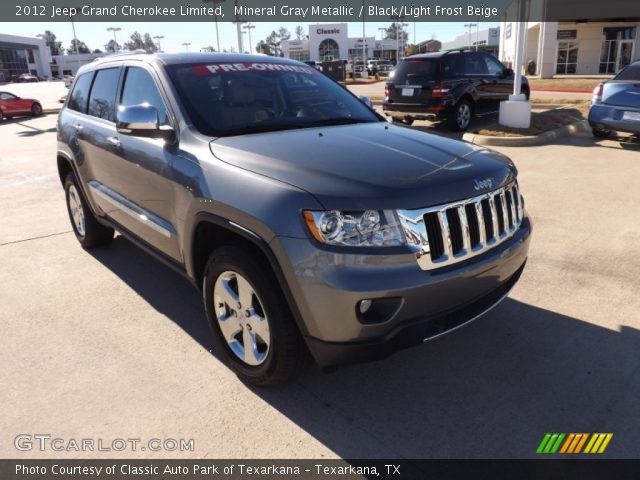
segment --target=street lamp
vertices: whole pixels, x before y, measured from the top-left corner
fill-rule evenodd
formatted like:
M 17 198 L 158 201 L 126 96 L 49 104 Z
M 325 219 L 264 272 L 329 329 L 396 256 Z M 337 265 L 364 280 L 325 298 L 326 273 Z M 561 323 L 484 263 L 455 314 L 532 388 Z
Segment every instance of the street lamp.
M 109 27 L 105 30 L 113 32 L 114 42 L 114 52 L 118 51 L 115 49 L 118 48 L 119 50 L 119 46 L 117 42 L 116 36 L 116 32 L 123 30 L 119 27 Z
M 464 24 L 465 29 L 466 28 L 468 28 L 468 48 L 471 49 L 471 31 L 472 27 L 477 27 L 477 24 L 475 23 Z
M 181 44 L 185 47 L 185 51 L 189 52 L 188 51 L 188 47 L 192 44 L 188 42 L 184 42 L 184 43 Z
M 160 41 L 165 38 L 165 37 L 161 35 L 157 35 L 153 37 L 153 38 L 157 40 L 158 51 L 161 52 L 161 45 Z
M 251 30 L 255 28 L 255 25 L 253 25 L 249 22 L 247 22 L 242 28 L 246 30 L 248 34 L 249 40 L 249 53 L 253 52 L 252 51 L 252 47 Z
M 384 36 L 387 30 L 386 28 L 382 27 L 378 28 L 381 34 L 381 44 L 382 54 L 382 58 L 385 59 L 384 50 L 385 45 L 384 44 Z

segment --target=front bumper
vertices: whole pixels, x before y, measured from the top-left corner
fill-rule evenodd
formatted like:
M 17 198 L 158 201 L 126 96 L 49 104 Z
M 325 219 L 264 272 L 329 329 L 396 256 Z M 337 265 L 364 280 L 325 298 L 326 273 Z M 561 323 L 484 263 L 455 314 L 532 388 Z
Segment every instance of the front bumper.
M 588 118 L 589 123 L 592 128 L 600 130 L 611 130 L 636 134 L 640 134 L 640 121 L 630 120 L 623 120 L 624 112 L 633 112 L 640 113 L 640 109 L 633 107 L 614 106 L 603 104 L 593 104 L 590 108 Z
M 432 271 L 421 271 L 413 254 L 402 252 L 391 253 L 386 251 L 374 254 L 344 253 L 343 249 L 328 249 L 306 240 L 279 237 L 271 244 L 278 258 L 286 258 L 284 273 L 304 324 L 305 340 L 317 363 L 323 367 L 383 358 L 401 349 L 421 344 L 424 340 L 454 329 L 475 318 L 500 301 L 518 280 L 527 258 L 531 229 L 530 219 L 525 215 L 519 230 L 508 240 L 483 254 L 460 263 Z M 358 303 L 364 299 L 400 301 L 379 323 L 364 323 L 358 312 Z

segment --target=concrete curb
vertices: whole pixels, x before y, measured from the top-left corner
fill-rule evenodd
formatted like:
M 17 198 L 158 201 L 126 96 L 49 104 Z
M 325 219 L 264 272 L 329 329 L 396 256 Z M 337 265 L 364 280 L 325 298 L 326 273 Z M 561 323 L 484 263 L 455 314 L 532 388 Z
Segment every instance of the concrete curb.
M 477 145 L 490 146 L 511 146 L 515 147 L 522 146 L 535 146 L 547 144 L 557 139 L 568 135 L 575 134 L 581 131 L 587 131 L 589 128 L 587 120 L 583 120 L 554 129 L 535 136 L 513 137 L 486 136 L 473 133 L 464 133 L 463 140 Z

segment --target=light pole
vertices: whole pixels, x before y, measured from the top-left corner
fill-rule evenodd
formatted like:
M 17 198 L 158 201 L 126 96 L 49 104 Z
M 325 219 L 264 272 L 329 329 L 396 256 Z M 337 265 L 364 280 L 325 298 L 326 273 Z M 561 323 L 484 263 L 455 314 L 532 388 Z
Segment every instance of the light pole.
M 249 53 L 251 53 L 253 48 L 253 46 L 251 36 L 251 30 L 255 28 L 255 25 L 253 25 L 249 22 L 247 22 L 242 28 L 246 30 L 248 34 L 249 42 Z
M 377 29 L 381 32 L 381 44 L 382 54 L 382 58 L 385 59 L 384 50 L 384 36 L 386 32 L 386 28 L 382 27 Z
M 402 22 L 399 23 L 400 30 L 396 29 L 396 35 L 399 40 L 401 33 L 403 36 L 403 40 L 402 38 L 403 45 L 403 52 L 404 50 L 405 45 L 404 32 L 404 27 L 408 26 L 409 24 L 402 21 Z
M 116 36 L 116 32 L 123 30 L 119 27 L 108 27 L 107 30 L 113 32 L 114 42 L 114 53 L 119 50 L 119 46 L 117 42 Z M 118 48 L 118 50 L 115 49 Z
M 475 23 L 464 24 L 465 29 L 466 28 L 468 28 L 468 47 L 470 51 L 471 49 L 471 31 L 472 27 L 476 27 L 478 25 Z
M 181 44 L 185 47 L 185 51 L 189 52 L 189 48 L 188 47 L 192 44 L 188 42 L 184 42 L 184 43 Z
M 165 38 L 165 37 L 161 35 L 157 35 L 153 37 L 153 38 L 157 40 L 158 53 L 159 52 L 161 52 L 161 40 Z

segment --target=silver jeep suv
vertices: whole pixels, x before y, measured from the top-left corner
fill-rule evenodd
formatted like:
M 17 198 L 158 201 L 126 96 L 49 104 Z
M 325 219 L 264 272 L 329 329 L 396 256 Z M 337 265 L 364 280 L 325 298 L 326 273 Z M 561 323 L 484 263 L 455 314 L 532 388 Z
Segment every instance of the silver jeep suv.
M 85 249 L 108 244 L 116 231 L 184 275 L 203 292 L 205 311 L 218 349 L 241 379 L 259 385 L 278 384 L 290 378 L 312 359 L 325 367 L 383 357 L 465 324 L 497 304 L 517 281 L 525 265 L 531 229 L 511 160 L 483 148 L 390 124 L 351 93 L 312 67 L 295 61 L 261 56 L 214 54 L 110 55 L 81 68 L 59 117 L 57 163 L 75 236 Z

